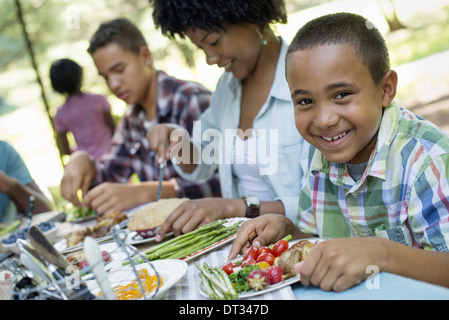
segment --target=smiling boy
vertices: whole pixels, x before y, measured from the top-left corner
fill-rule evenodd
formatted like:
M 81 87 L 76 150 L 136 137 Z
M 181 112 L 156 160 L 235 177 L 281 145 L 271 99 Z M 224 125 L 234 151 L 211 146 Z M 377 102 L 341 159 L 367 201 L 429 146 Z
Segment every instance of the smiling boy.
M 255 219 L 242 227 L 231 251 L 230 258 L 251 242 L 265 245 L 290 233 L 296 238 L 304 238 L 313 235 L 334 239 L 322 242 L 312 251 L 306 260 L 295 265 L 295 269 L 301 276 L 301 284 L 318 286 L 323 290 L 343 291 L 356 285 L 366 278 L 369 266 L 375 266 L 379 271 L 449 287 L 447 267 L 449 263 L 449 136 L 431 123 L 396 105 L 394 100 L 398 78 L 396 72 L 390 69 L 388 53 L 384 40 L 378 31 L 361 16 L 347 13 L 339 13 L 321 17 L 306 24 L 296 35 L 289 47 L 286 60 L 286 76 L 292 96 L 297 131 L 313 146 L 309 155 L 309 173 L 301 192 L 296 226 L 283 217 L 266 216 Z M 250 240 L 248 234 L 256 234 Z

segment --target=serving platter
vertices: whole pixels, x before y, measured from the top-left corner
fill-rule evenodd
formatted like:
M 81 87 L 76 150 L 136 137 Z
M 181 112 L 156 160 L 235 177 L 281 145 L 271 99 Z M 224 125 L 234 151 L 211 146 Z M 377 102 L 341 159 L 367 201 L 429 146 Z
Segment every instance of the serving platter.
M 238 293 L 238 299 L 244 299 L 249 298 L 268 293 L 272 291 L 280 289 L 284 287 L 289 286 L 295 283 L 300 281 L 300 275 L 295 275 L 284 280 L 278 283 L 271 285 L 264 289 L 257 291 L 251 290 Z M 328 239 L 322 238 L 305 238 L 307 239 L 302 239 L 289 241 L 289 248 L 299 241 L 307 240 L 314 244 L 318 244 L 320 242 Z M 200 292 L 205 298 L 210 298 L 204 289 L 202 284 L 200 284 Z M 237 257 L 230 261 L 232 262 L 242 261 L 242 256 Z

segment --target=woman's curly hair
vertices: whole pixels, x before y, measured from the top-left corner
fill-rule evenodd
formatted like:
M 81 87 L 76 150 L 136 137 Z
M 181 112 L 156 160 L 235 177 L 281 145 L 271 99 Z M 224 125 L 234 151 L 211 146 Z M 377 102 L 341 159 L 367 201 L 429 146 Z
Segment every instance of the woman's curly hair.
M 148 0 L 152 5 L 154 10 L 152 15 L 154 21 L 155 27 L 161 29 L 162 34 L 172 39 L 177 35 L 181 38 L 185 38 L 185 33 L 188 28 L 206 30 L 215 30 L 224 29 L 223 22 L 231 24 L 242 23 L 249 23 L 263 27 L 271 23 L 287 23 L 287 14 L 285 8 L 285 4 L 283 0 L 227 0 L 223 1 L 211 0 Z

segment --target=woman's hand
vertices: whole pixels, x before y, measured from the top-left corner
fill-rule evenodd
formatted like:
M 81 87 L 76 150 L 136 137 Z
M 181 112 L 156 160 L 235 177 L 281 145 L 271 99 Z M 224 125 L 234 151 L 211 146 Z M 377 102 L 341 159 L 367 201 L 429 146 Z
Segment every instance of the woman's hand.
M 170 141 L 171 134 L 177 127 L 166 125 L 168 124 L 157 124 L 152 127 L 147 133 L 147 138 L 150 144 L 151 149 L 155 151 L 157 155 L 156 159 L 157 159 L 158 164 L 170 159 L 170 154 L 171 150 L 179 141 Z
M 175 236 L 192 231 L 204 225 L 212 222 L 216 220 L 239 216 L 244 216 L 246 207 L 245 202 L 241 199 L 208 198 L 191 200 L 190 200 L 183 203 L 168 216 L 156 236 L 156 241 L 161 241 L 169 231 L 173 231 Z

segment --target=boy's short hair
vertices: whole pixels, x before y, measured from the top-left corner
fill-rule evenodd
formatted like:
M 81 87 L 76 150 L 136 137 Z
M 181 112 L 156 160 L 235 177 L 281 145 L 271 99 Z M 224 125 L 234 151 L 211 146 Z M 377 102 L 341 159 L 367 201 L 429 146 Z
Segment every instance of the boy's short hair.
M 50 68 L 50 78 L 53 89 L 58 92 L 62 94 L 67 94 L 69 95 L 80 92 L 81 88 L 83 71 L 81 66 L 73 60 L 67 59 L 60 59 L 53 62 Z
M 101 24 L 90 40 L 90 44 L 87 50 L 91 55 L 98 49 L 106 46 L 112 43 L 116 43 L 124 50 L 133 52 L 135 54 L 139 54 L 141 47 L 147 45 L 145 38 L 138 28 L 128 20 L 124 18 L 120 18 L 108 21 Z
M 204 30 L 224 30 L 223 26 L 223 22 L 233 24 L 245 22 L 263 27 L 271 23 L 287 23 L 287 17 L 284 0 L 253 0 L 249 1 L 233 0 L 220 1 L 214 0 L 149 0 L 153 7 L 153 20 L 156 28 L 161 28 L 161 32 L 168 37 L 173 39 L 177 33 L 181 39 L 186 37 L 185 33 L 188 28 Z
M 352 46 L 363 63 L 368 66 L 370 72 L 375 84 L 378 84 L 381 79 L 390 68 L 389 56 L 387 47 L 384 38 L 371 22 L 362 16 L 350 13 L 334 13 L 317 18 L 304 25 L 297 33 L 293 39 L 288 49 L 287 55 L 292 52 L 323 45 L 348 44 Z

